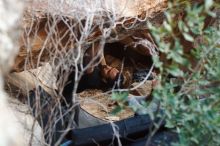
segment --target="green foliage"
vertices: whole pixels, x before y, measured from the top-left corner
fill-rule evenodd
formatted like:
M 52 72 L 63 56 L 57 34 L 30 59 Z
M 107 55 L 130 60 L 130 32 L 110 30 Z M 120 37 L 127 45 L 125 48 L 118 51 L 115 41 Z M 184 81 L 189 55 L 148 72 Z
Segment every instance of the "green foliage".
M 121 92 L 123 91 L 119 92 L 113 92 L 112 95 L 112 99 L 116 101 L 117 101 L 118 105 L 118 107 L 117 105 L 115 109 L 112 109 L 114 110 L 110 113 L 114 115 L 122 111 L 126 105 L 128 98 L 128 96 L 129 92 L 125 91 Z
M 125 101 L 128 97 L 128 94 L 130 94 L 126 91 L 122 92 L 113 92 L 112 97 L 112 99 L 120 102 L 121 100 L 121 102 Z
M 188 0 L 178 0 L 172 1 L 170 0 L 168 4 L 168 9 L 166 12 L 166 19 L 162 26 L 158 27 L 148 24 L 152 35 L 161 55 L 166 56 L 161 59 L 161 56 L 152 56 L 156 68 L 158 68 L 160 72 L 157 79 L 160 79 L 160 83 L 153 92 L 153 98 L 160 102 L 160 108 L 163 109 L 164 113 L 161 117 L 165 118 L 167 127 L 175 129 L 179 135 L 179 143 L 172 144 L 176 146 L 220 146 L 220 61 L 220 21 L 216 14 L 213 10 L 220 10 L 220 3 L 213 0 L 194 1 Z M 127 93 L 113 94 L 113 99 L 125 104 Z M 124 104 L 122 104 L 114 111 L 118 111 L 122 109 Z M 219 23 L 209 24 L 213 18 Z M 172 75 L 173 79 L 167 78 Z M 175 90 L 179 87 L 178 91 Z
M 154 62 L 159 69 L 161 78 L 160 85 L 155 89 L 153 94 L 160 102 L 161 108 L 165 111 L 167 127 L 175 128 L 179 135 L 179 143 L 173 144 L 180 146 L 193 146 L 197 145 L 212 146 L 216 146 L 220 145 L 220 63 L 220 34 L 219 25 L 207 26 L 205 20 L 209 17 L 216 17 L 212 10 L 219 8 L 219 2 L 211 0 L 205 0 L 201 3 L 193 3 L 190 1 L 177 0 L 169 2 L 169 7 L 166 13 L 166 20 L 160 28 L 149 25 L 152 34 L 157 44 L 161 54 L 165 54 L 165 60 L 161 60 L 157 55 L 153 57 Z M 167 78 L 168 74 L 176 77 L 176 80 L 181 79 L 180 83 L 176 83 Z M 176 86 L 180 86 L 180 90 L 178 92 L 174 92 Z M 184 15 L 180 17 L 179 13 L 184 13 Z

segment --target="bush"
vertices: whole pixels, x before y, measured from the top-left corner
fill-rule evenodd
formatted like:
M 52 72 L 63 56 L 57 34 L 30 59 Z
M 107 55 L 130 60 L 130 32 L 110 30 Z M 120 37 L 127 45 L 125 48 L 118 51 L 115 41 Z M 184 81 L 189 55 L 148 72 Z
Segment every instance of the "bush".
M 220 29 L 218 17 L 219 17 L 216 12 L 219 8 L 219 2 L 211 0 L 206 0 L 199 2 L 194 2 L 179 0 L 170 1 L 166 13 L 166 19 L 161 27 L 154 27 L 153 25 L 149 25 L 152 34 L 160 52 L 160 56 L 153 56 L 154 63 L 160 72 L 159 76 L 160 82 L 153 93 L 154 98 L 160 101 L 161 108 L 165 111 L 165 116 L 162 118 L 166 119 L 167 127 L 175 129 L 179 134 L 179 143 L 173 145 L 185 146 L 206 145 L 215 146 L 220 145 L 220 97 L 220 57 Z M 171 75 L 174 79 L 170 79 Z

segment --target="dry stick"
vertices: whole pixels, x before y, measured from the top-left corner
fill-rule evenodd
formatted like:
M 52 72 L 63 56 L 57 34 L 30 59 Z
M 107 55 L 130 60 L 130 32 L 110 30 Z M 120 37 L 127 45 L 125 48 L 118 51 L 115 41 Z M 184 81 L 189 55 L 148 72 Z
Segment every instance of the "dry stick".
M 118 140 L 119 145 L 121 145 L 121 143 L 120 143 L 119 135 L 118 134 L 116 134 L 118 132 L 115 129 L 113 125 L 113 129 L 116 136 Z M 105 41 L 104 41 L 105 39 L 102 39 L 102 41 L 101 42 L 103 45 L 102 46 L 104 46 L 104 43 Z M 110 33 L 107 32 L 108 36 L 109 36 Z M 106 36 L 106 33 L 104 34 Z M 100 50 L 99 52 L 101 52 Z M 75 89 L 76 92 L 76 89 Z M 104 48 L 102 47 L 102 48 Z M 110 32 L 110 31 L 109 31 Z M 105 38 L 105 37 L 104 37 Z M 103 49 L 102 50 L 103 50 Z M 74 92 L 75 93 L 75 92 Z
M 74 61 L 75 65 L 79 62 L 79 60 L 80 56 L 78 56 L 82 53 L 78 53 L 77 59 L 76 57 Z M 81 76 L 77 76 L 78 73 L 78 69 L 78 67 L 76 72 L 77 72 L 75 75 L 76 79 L 75 82 L 76 80 L 76 84 L 78 84 L 77 80 L 78 82 L 80 77 Z M 111 14 L 108 15 L 110 19 L 111 17 L 114 24 L 115 22 L 114 21 L 116 20 L 116 16 L 114 14 L 112 18 L 112 16 L 109 15 Z M 78 49 L 80 49 L 80 46 L 82 48 L 81 44 L 79 43 L 83 43 L 81 42 L 85 40 L 84 39 L 80 39 L 78 43 L 79 44 L 77 48 Z M 110 32 L 109 28 L 108 30 L 105 30 L 103 31 Z M 74 100 L 76 96 L 76 95 L 77 94 L 74 94 Z M 74 92 L 75 93 L 76 89 L 75 87 Z M 46 45 L 43 45 L 43 49 L 44 47 Z M 39 64 L 39 59 L 38 62 Z
M 112 145 L 114 141 L 114 138 L 116 138 L 118 143 L 118 146 L 122 146 L 122 144 L 120 140 L 120 138 L 119 127 L 115 124 L 112 122 L 109 123 L 111 124 L 113 131 L 114 135 L 112 136 L 114 136 L 112 140 Z
M 185 91 L 184 90 L 184 86 L 185 86 L 191 82 L 192 78 L 194 73 L 197 72 L 199 71 L 200 67 L 201 66 L 203 61 L 207 56 L 208 52 L 209 54 L 214 48 L 215 50 L 215 46 L 220 42 L 220 39 L 218 39 L 214 44 L 210 46 L 210 47 L 202 56 L 194 69 L 194 72 L 192 72 L 188 78 L 182 86 L 181 90 L 178 92 L 181 93 L 182 91 L 182 95 L 187 94 L 188 93 L 190 89 L 189 89 Z
M 166 117 L 166 115 L 164 114 L 158 123 L 157 127 L 156 125 L 153 131 L 151 132 L 150 133 L 150 134 L 145 145 L 145 146 L 149 146 L 149 145 L 151 141 L 151 140 L 158 130 L 159 130 L 160 126 L 165 119 Z M 153 128 L 152 126 L 151 129 Z
M 76 91 L 78 86 L 78 82 L 81 77 L 83 74 L 83 72 L 80 73 L 79 78 L 79 80 L 77 74 L 78 74 L 79 70 L 78 72 L 78 67 L 74 68 L 76 69 L 75 72 L 75 81 L 76 85 L 74 86 L 73 97 L 73 103 L 76 103 L 76 105 L 74 106 L 78 106 L 78 104 L 75 99 L 76 99 Z M 59 139 L 56 143 L 55 145 L 59 145 L 63 138 L 64 138 L 68 131 L 65 132 L 61 135 Z M 71 123 L 75 115 L 72 113 L 69 121 L 67 127 L 67 129 L 71 129 L 70 128 L 72 124 Z M 102 48 L 103 48 L 105 40 L 105 38 L 103 38 L 100 42 L 102 46 Z M 95 59 L 94 57 L 92 61 L 96 61 L 94 60 L 99 56 L 97 55 Z M 78 61 L 79 59 L 79 54 L 78 57 L 76 60 Z M 101 52 L 102 54 L 102 49 L 98 52 Z

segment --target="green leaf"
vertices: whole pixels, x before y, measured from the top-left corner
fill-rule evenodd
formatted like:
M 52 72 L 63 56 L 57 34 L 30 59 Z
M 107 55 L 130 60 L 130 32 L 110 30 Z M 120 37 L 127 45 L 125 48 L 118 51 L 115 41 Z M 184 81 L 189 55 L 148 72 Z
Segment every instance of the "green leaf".
M 171 121 L 167 121 L 166 123 L 166 127 L 169 128 L 175 128 L 175 126 L 172 122 L 171 124 Z
M 113 92 L 112 95 L 112 99 L 118 101 L 124 101 L 128 98 L 129 92 L 125 91 L 121 92 Z
M 205 9 L 208 11 L 213 4 L 213 0 L 205 0 Z
M 113 115 L 115 115 L 122 111 L 124 109 L 120 106 L 118 106 L 114 108 L 111 113 Z
M 190 35 L 187 33 L 183 33 L 184 38 L 188 41 L 193 42 L 194 40 L 194 38 Z
M 172 66 L 168 69 L 167 69 L 169 73 L 173 75 L 174 76 L 178 77 L 182 77 L 184 74 L 182 70 L 181 70 L 177 67 Z
M 170 24 L 169 24 L 165 21 L 163 24 L 165 28 L 168 32 L 171 32 L 172 30 L 172 28 Z

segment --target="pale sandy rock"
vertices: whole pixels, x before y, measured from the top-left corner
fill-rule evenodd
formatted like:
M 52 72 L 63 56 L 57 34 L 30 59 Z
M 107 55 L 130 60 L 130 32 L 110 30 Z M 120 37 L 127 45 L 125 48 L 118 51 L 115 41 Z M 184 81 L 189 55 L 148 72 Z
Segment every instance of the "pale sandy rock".
M 91 43 L 95 40 L 97 41 L 106 38 L 104 41 L 109 42 L 119 41 L 133 34 L 138 29 L 142 19 L 147 18 L 147 20 L 155 17 L 162 12 L 166 10 L 167 4 L 167 0 L 82 0 L 70 0 L 66 1 L 62 0 L 26 0 L 27 5 L 26 12 L 23 19 L 24 32 L 20 39 L 20 51 L 13 68 L 16 71 L 22 71 L 26 69 L 31 69 L 36 68 L 42 65 L 42 63 L 48 62 L 54 59 L 55 57 L 59 58 L 67 58 L 65 53 L 72 54 L 76 54 L 79 52 L 72 48 L 78 48 L 85 49 L 90 46 L 89 43 Z M 85 27 L 80 30 L 77 30 L 79 24 L 85 19 Z M 78 44 L 77 38 L 81 37 L 83 35 L 81 42 Z M 68 63 L 75 62 L 69 59 Z M 155 19 L 155 22 L 163 20 Z M 141 29 L 147 28 L 142 25 Z M 135 24 L 135 27 L 129 27 Z
M 167 0 L 82 0 L 73 0 L 75 1 L 69 0 L 65 0 L 67 1 L 61 0 L 32 0 L 34 1 L 29 1 L 29 10 L 32 10 L 36 12 L 44 12 L 42 13 L 48 12 L 54 14 L 66 16 L 78 17 L 80 16 L 85 17 L 92 13 L 96 14 L 102 12 L 109 12 L 119 17 L 135 17 L 145 12 L 147 13 L 147 16 L 151 16 L 153 12 L 154 13 L 158 11 L 162 11 L 166 8 Z
M 14 58 L 18 51 L 18 44 L 16 43 L 18 38 L 19 22 L 20 18 L 22 14 L 23 6 L 22 2 L 18 0 L 6 0 L 8 1 L 1 0 L 0 3 L 0 21 L 1 19 L 0 28 L 0 85 L 0 141 L 0 146 L 27 146 L 31 144 L 35 146 L 40 146 L 41 144 L 36 141 L 41 141 L 42 135 L 40 125 L 33 126 L 34 131 L 33 141 L 30 141 L 31 132 L 33 120 L 33 117 L 25 113 L 17 111 L 22 108 L 14 99 L 10 99 L 8 95 L 5 92 L 3 88 L 4 83 L 3 76 L 8 72 L 14 61 Z M 40 139 L 35 137 L 41 137 Z M 13 102 L 13 106 L 12 104 L 11 100 Z

